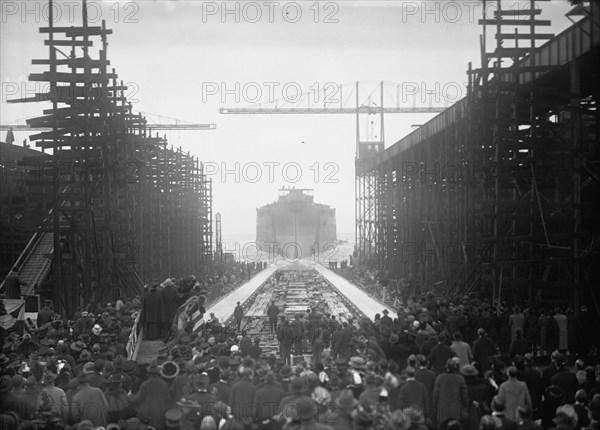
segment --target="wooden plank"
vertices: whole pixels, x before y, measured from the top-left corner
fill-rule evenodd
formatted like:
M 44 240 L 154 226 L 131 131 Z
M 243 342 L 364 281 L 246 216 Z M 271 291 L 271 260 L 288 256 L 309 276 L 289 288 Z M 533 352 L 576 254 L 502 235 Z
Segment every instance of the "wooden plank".
M 534 15 L 540 15 L 542 12 L 542 10 L 538 8 L 534 9 L 530 9 L 498 10 L 494 11 L 494 15 L 496 16 L 500 15 L 501 16 L 521 16 L 525 15 L 529 16 Z
M 508 19 L 481 19 L 477 22 L 480 24 L 497 25 L 497 24 L 504 25 L 509 25 L 518 26 L 522 25 L 527 26 L 533 25 L 546 26 L 551 26 L 551 20 L 530 20 Z
M 87 35 L 90 36 L 95 36 L 104 34 L 107 35 L 112 34 L 113 31 L 110 29 L 103 29 L 99 26 L 77 27 L 72 26 L 70 27 L 40 27 L 39 32 L 43 34 L 56 33 L 65 33 L 69 37 L 75 37 Z
M 530 39 L 541 40 L 552 39 L 555 35 L 552 33 L 536 33 L 532 34 L 522 33 L 496 33 L 495 38 L 498 39 Z
M 86 47 L 90 47 L 94 46 L 92 41 L 75 40 L 45 40 L 44 43 L 47 46 L 65 46 L 72 47 L 70 46 Z
M 58 66 L 60 65 L 64 65 L 75 68 L 91 67 L 92 68 L 102 68 L 110 65 L 110 60 L 106 60 L 86 58 L 61 58 L 53 61 L 49 59 L 33 59 L 32 62 L 33 65 L 49 65 L 53 64 Z
M 58 72 L 53 74 L 49 72 L 44 72 L 42 73 L 29 74 L 29 80 L 32 81 L 58 82 L 79 83 L 83 83 L 87 82 L 92 83 L 105 83 L 110 79 L 115 79 L 119 76 L 115 73 L 100 74 L 96 73 L 91 74 L 75 73 Z M 94 94 L 93 89 L 88 89 L 88 94 Z
M 531 54 L 531 53 L 535 52 L 536 48 L 497 48 L 494 52 L 485 54 L 491 58 L 500 56 L 501 57 L 515 57 L 515 56 L 519 57 Z

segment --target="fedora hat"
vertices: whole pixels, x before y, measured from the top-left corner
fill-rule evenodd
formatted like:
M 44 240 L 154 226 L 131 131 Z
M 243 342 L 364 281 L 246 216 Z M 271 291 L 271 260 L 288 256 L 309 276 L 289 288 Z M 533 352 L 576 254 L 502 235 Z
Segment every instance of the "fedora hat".
M 47 371 L 43 373 L 42 379 L 42 383 L 47 384 L 54 382 L 56 380 L 57 376 L 56 374 L 50 371 Z
M 82 373 L 87 374 L 93 374 L 94 372 L 94 363 L 90 362 L 88 362 L 84 364 L 82 371 Z
M 285 365 L 281 367 L 281 368 L 279 371 L 279 375 L 283 378 L 288 378 L 292 375 L 292 371 L 290 367 L 291 366 Z
M 88 347 L 87 346 L 82 340 L 78 340 L 77 342 L 71 342 L 71 349 L 74 351 L 81 351 Z
M 354 396 L 352 391 L 349 389 L 345 389 L 340 392 L 339 397 L 335 400 L 335 404 L 341 409 L 352 409 L 358 406 L 359 403 Z
M 176 377 L 179 373 L 180 370 L 178 364 L 173 361 L 165 361 L 160 367 L 160 371 L 159 371 L 161 376 L 166 379 L 172 379 Z
M 120 374 L 111 374 L 107 381 L 108 384 L 118 384 L 123 382 L 123 378 L 122 377 Z
M 291 382 L 290 387 L 290 391 L 294 394 L 299 394 L 303 392 L 306 388 L 306 383 L 303 377 L 295 377 Z
M 123 372 L 124 372 L 129 375 L 134 373 L 137 369 L 137 365 L 136 361 L 128 360 L 123 363 L 122 368 Z
M 359 370 L 361 370 L 365 369 L 365 362 L 363 358 L 361 357 L 351 357 L 349 364 L 352 368 Z
M 466 376 L 474 376 L 478 375 L 478 373 L 477 369 L 473 366 L 469 364 L 465 365 L 464 365 L 461 370 L 461 373 Z
M 79 357 L 79 361 L 88 361 L 91 357 L 92 356 L 91 351 L 90 351 L 87 349 L 82 350 Z

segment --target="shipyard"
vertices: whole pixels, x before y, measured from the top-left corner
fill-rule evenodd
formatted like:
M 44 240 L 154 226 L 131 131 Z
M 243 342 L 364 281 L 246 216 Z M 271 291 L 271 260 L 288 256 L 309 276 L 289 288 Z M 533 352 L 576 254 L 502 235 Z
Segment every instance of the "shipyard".
M 427 430 L 600 429 L 600 0 L 352 1 L 278 2 L 1 0 L 0 13 L 0 430 L 175 430 L 210 429 Z

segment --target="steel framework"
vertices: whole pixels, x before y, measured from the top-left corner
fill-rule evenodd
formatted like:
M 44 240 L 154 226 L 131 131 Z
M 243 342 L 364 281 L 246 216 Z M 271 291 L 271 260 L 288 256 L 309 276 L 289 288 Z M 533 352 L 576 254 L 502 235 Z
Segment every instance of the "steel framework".
M 124 94 L 126 89 L 114 70 L 108 70 L 107 37 L 113 31 L 106 29 L 104 21 L 99 27 L 88 26 L 86 2 L 84 0 L 82 25 L 75 27 L 54 27 L 51 14 L 48 27 L 40 27 L 40 32 L 48 35 L 49 59 L 33 59 L 33 65 L 47 65 L 48 71 L 30 74 L 28 80 L 49 83 L 49 92 L 11 102 L 51 101 L 51 108 L 43 111 L 44 115 L 27 121 L 30 128 L 49 129 L 30 136 L 36 146 L 53 151 L 50 156 L 25 157 L 20 162 L 28 171 L 26 194 L 41 214 L 50 214 L 15 264 L 33 271 L 40 270 L 31 258 L 51 260 L 50 280 L 44 293 L 41 280 L 35 285 L 63 311 L 70 313 L 89 300 L 107 300 L 141 291 L 141 280 L 161 280 L 169 276 L 185 274 L 201 274 L 212 253 L 212 184 L 197 158 L 167 146 L 167 139 L 150 135 L 151 126 L 141 114 L 135 114 Z M 71 50 L 65 58 L 57 58 L 59 46 Z M 94 50 L 97 41 L 100 48 Z M 43 250 L 50 243 L 50 249 Z
M 594 299 L 598 307 L 598 293 L 591 288 L 600 277 L 597 270 L 599 229 L 597 221 L 600 186 L 600 163 L 598 114 L 600 47 L 600 6 L 596 1 L 586 5 L 584 17 L 559 35 L 536 32 L 538 27 L 550 24 L 536 18 L 542 11 L 533 4 L 526 10 L 502 10 L 501 0 L 493 0 L 496 10 L 493 17 L 482 16 L 483 34 L 481 39 L 482 67 L 475 70 L 469 64 L 467 96 L 380 154 L 359 153 L 356 162 L 357 212 L 356 216 L 359 262 L 387 271 L 390 277 L 412 280 L 424 291 L 443 281 L 448 294 L 462 296 L 476 290 L 499 301 L 578 305 L 579 301 Z M 490 30 L 493 35 L 492 44 L 487 40 Z M 518 12 L 519 19 L 509 19 Z

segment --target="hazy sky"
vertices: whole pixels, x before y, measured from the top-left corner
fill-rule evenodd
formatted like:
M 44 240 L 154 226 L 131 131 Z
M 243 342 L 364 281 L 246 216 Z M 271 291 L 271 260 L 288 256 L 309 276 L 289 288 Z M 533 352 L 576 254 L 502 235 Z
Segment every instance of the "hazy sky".
M 224 238 L 255 232 L 256 208 L 275 200 L 280 186 L 315 189 L 315 200 L 337 209 L 338 233 L 354 232 L 354 165 L 356 130 L 354 115 L 219 115 L 219 107 L 248 107 L 262 94 L 260 101 L 268 105 L 269 99 L 294 99 L 297 90 L 308 92 L 329 83 L 329 99 L 350 98 L 343 106 L 352 107 L 354 96 L 344 82 L 371 81 L 361 87 L 361 104 L 380 81 L 399 84 L 404 94 L 416 86 L 433 92 L 440 100 L 432 105 L 448 106 L 454 93 L 452 89 L 464 87 L 468 62 L 479 68 L 480 1 L 425 1 L 251 2 L 143 1 L 127 2 L 90 1 L 89 25 L 99 25 L 102 18 L 114 32 L 109 38 L 108 56 L 119 77 L 130 86 L 128 95 L 137 111 L 150 112 L 149 120 L 159 122 L 157 115 L 198 123 L 217 123 L 215 131 L 166 132 L 170 143 L 198 156 L 213 173 L 214 211 L 222 214 Z M 2 85 L 1 123 L 23 123 L 26 118 L 41 115 L 44 103 L 24 105 L 5 104 L 5 100 L 20 97 L 35 89 L 35 84 L 25 84 L 30 73 L 45 71 L 43 66 L 31 66 L 32 58 L 47 58 L 48 51 L 36 27 L 47 24 L 48 2 L 0 0 L 1 10 L 0 72 Z M 386 148 L 412 130 L 411 125 L 425 123 L 432 114 L 390 114 L 385 117 Z M 539 3 L 543 10 L 542 19 L 553 19 L 551 31 L 559 32 L 571 23 L 563 16 L 571 8 L 566 0 Z M 81 25 L 81 1 L 57 1 L 54 9 L 61 26 Z M 529 1 L 503 1 L 507 8 L 525 8 Z M 416 95 L 405 98 L 405 105 L 427 106 Z M 385 104 L 395 103 L 393 87 L 389 86 Z M 17 133 L 18 142 L 28 133 Z M 231 172 L 223 177 L 223 168 Z

